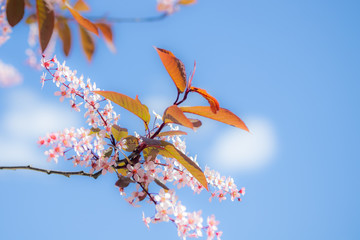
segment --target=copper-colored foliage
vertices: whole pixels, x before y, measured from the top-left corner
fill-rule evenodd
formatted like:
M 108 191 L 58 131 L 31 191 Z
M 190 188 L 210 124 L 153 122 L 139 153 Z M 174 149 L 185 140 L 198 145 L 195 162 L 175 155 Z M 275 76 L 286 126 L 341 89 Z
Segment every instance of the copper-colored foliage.
M 57 18 L 56 27 L 58 31 L 59 36 L 63 44 L 63 51 L 66 56 L 68 56 L 71 48 L 71 31 L 68 25 L 68 23 L 66 19 L 64 18 Z
M 24 15 L 24 10 L 25 4 L 24 0 L 7 0 L 6 7 L 6 12 L 7 20 L 10 26 L 13 27 L 19 22 L 20 22 Z
M 150 120 L 150 116 L 149 111 L 147 106 L 141 103 L 139 99 L 137 98 L 134 99 L 126 95 L 119 93 L 111 91 L 94 91 L 94 93 L 98 94 L 115 103 L 126 109 L 134 114 L 140 118 L 147 124 L 148 124 Z
M 197 106 L 193 107 L 180 107 L 180 109 L 184 112 L 191 113 L 205 117 L 221 122 L 228 124 L 232 126 L 237 127 L 246 131 L 250 131 L 249 130 L 245 124 L 240 118 L 230 111 L 226 109 L 222 108 L 220 108 L 218 112 L 216 114 L 212 111 L 210 107 L 204 106 Z
M 92 37 L 86 29 L 80 25 L 79 26 L 80 34 L 83 50 L 88 60 L 91 61 L 93 54 L 95 50 L 95 45 L 94 41 Z
M 80 15 L 80 13 L 73 8 L 67 3 L 65 3 L 65 5 L 70 12 L 73 16 L 76 21 L 83 27 L 89 31 L 95 33 L 93 34 L 99 35 L 98 30 L 96 25 L 89 20 Z
M 193 129 L 193 125 L 191 121 L 188 119 L 177 105 L 172 105 L 165 110 L 163 117 L 163 121 L 166 123 L 174 123 L 179 124 L 186 127 L 191 128 Z
M 186 87 L 186 74 L 184 65 L 180 60 L 175 57 L 173 53 L 167 50 L 158 48 L 155 47 L 160 57 L 160 58 L 168 73 L 174 82 L 179 92 L 183 93 Z
M 213 97 L 209 94 L 208 94 L 206 90 L 200 88 L 194 87 L 191 86 L 190 89 L 191 91 L 196 92 L 203 96 L 209 103 L 212 111 L 214 113 L 216 113 L 220 108 L 218 101 Z
M 39 33 L 40 44 L 42 52 L 44 52 L 51 38 L 54 28 L 55 17 L 54 14 L 53 7 L 49 5 L 48 1 L 42 0 L 36 0 L 37 18 L 38 23 Z

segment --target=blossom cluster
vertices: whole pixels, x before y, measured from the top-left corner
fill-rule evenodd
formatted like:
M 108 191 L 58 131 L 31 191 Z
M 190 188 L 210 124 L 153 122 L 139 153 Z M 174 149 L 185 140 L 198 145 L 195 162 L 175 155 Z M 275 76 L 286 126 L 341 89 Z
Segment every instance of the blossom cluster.
M 197 1 L 195 0 L 157 0 L 157 10 L 163 12 L 164 12 L 167 14 L 172 14 L 177 11 L 179 10 L 179 5 L 183 5 L 195 3 Z
M 10 38 L 9 35 L 12 32 L 11 27 L 8 23 L 6 19 L 5 4 L 5 0 L 0 0 L 0 46 L 3 44 Z
M 83 76 L 77 78 L 76 71 L 72 71 L 63 63 L 62 65 L 55 57 L 50 60 L 42 60 L 42 65 L 52 77 L 48 78 L 46 73 L 41 78 L 42 85 L 47 81 L 52 80 L 59 89 L 55 94 L 62 101 L 67 98 L 72 109 L 79 112 L 81 107 L 85 108 L 85 112 L 84 116 L 88 125 L 93 129 L 104 128 L 91 135 L 91 130 L 83 128 L 75 129 L 66 129 L 61 132 L 51 133 L 44 137 L 40 137 L 38 143 L 51 148 L 45 152 L 48 161 L 53 161 L 57 162 L 59 157 L 67 157 L 72 160 L 75 166 L 79 165 L 82 166 L 91 167 L 90 172 L 100 171 L 104 174 L 108 171 L 112 172 L 114 170 L 110 167 L 115 164 L 115 155 L 111 158 L 105 154 L 105 147 L 107 143 L 105 140 L 113 124 L 116 124 L 120 116 L 113 111 L 113 107 L 110 101 L 101 101 L 101 96 L 93 93 L 92 91 L 97 90 L 96 85 L 91 83 L 90 79 L 84 80 Z M 100 108 L 100 102 L 105 103 L 103 108 Z M 73 156 L 69 156 L 72 152 Z
M 138 206 L 139 202 L 148 199 L 149 203 L 155 205 L 155 216 L 147 217 L 143 216 L 144 223 L 149 227 L 149 223 L 167 222 L 172 221 L 177 227 L 179 237 L 185 239 L 189 237 L 201 237 L 205 231 L 207 239 L 220 239 L 222 232 L 218 230 L 218 223 L 214 216 L 208 217 L 205 223 L 200 211 L 188 212 L 175 195 L 175 191 L 168 188 L 169 183 L 175 185 L 178 189 L 186 186 L 192 189 L 196 194 L 205 189 L 192 174 L 175 159 L 152 153 L 150 150 L 146 152 L 146 142 L 143 138 L 156 138 L 171 143 L 179 151 L 186 155 L 186 143 L 180 136 L 155 136 L 160 124 L 155 123 L 162 117 L 155 113 L 154 129 L 148 129 L 144 137 L 136 133 L 132 136 L 127 134 L 127 130 L 123 137 L 116 137 L 114 131 L 126 131 L 117 125 L 120 116 L 114 111 L 111 102 L 93 92 L 100 90 L 88 78 L 85 82 L 83 76 L 77 77 L 76 72 L 69 69 L 65 63 L 61 64 L 55 57 L 49 60 L 42 59 L 42 65 L 48 72 L 41 77 L 42 86 L 46 81 L 52 81 L 59 88 L 55 93 L 60 101 L 69 100 L 70 107 L 76 111 L 85 110 L 84 116 L 89 127 L 76 129 L 72 128 L 59 132 L 51 133 L 44 137 L 40 137 L 38 143 L 49 148 L 45 153 L 48 160 L 57 162 L 60 157 L 73 161 L 74 166 L 88 167 L 90 175 L 95 172 L 104 174 L 108 173 L 116 173 L 118 179 L 115 185 L 119 188 L 120 194 L 126 197 L 125 200 L 133 206 Z M 233 201 L 238 200 L 245 193 L 243 188 L 239 190 L 232 178 L 222 176 L 217 172 L 206 167 L 204 173 L 208 183 L 214 190 L 209 199 L 218 198 L 220 202 L 228 197 Z M 131 184 L 136 185 L 135 190 L 131 192 L 125 189 Z M 160 188 L 157 194 L 148 190 L 156 188 L 156 184 Z M 132 147 L 128 139 L 132 139 L 137 145 Z M 179 129 L 169 124 L 171 131 Z M 189 157 L 197 165 L 196 157 Z M 124 151 L 132 153 L 127 156 Z

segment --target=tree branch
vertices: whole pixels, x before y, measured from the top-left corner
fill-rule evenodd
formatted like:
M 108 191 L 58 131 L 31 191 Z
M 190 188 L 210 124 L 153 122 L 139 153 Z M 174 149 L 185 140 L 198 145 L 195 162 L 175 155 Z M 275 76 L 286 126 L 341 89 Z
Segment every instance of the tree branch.
M 87 18 L 93 21 L 104 20 L 114 23 L 133 23 L 152 22 L 159 21 L 167 17 L 169 15 L 166 13 L 156 16 L 146 17 L 136 17 L 130 18 L 132 17 L 127 18 L 115 17 L 111 17 L 103 16 L 105 17 L 93 16 L 87 16 Z M 64 17 L 67 18 L 69 20 L 74 20 L 74 18 L 70 17 Z
M 0 170 L 12 170 L 23 169 L 36 171 L 46 173 L 49 175 L 52 174 L 64 175 L 63 176 L 69 177 L 73 175 L 77 175 L 91 177 L 95 179 L 97 179 L 101 173 L 101 170 L 93 174 L 87 173 L 83 171 L 71 172 L 60 171 L 50 170 L 33 167 L 29 165 L 25 166 L 0 166 Z

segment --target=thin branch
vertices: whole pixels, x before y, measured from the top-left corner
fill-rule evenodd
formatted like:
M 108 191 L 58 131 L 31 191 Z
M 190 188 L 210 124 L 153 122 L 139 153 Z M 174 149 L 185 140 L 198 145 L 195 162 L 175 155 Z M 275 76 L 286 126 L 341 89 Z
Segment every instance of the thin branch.
M 109 22 L 116 23 L 135 23 L 152 22 L 159 21 L 167 17 L 169 15 L 166 13 L 156 16 L 146 17 L 132 17 L 127 18 L 115 17 L 109 17 L 105 16 L 101 17 L 97 16 L 87 16 L 87 18 L 93 21 L 105 20 Z M 64 17 L 69 20 L 74 20 L 74 18 L 70 17 Z
M 0 166 L 0 170 L 14 170 L 23 169 L 36 171 L 46 173 L 49 175 L 52 174 L 64 175 L 63 176 L 69 177 L 73 175 L 77 175 L 91 177 L 95 179 L 97 179 L 101 173 L 101 171 L 99 171 L 93 174 L 87 173 L 83 171 L 71 172 L 60 171 L 50 170 L 33 167 L 29 165 L 25 166 Z

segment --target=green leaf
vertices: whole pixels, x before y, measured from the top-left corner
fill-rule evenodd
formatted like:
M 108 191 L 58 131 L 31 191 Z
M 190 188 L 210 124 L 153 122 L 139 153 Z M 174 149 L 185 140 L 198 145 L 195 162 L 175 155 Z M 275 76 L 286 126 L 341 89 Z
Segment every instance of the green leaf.
M 23 0 L 7 0 L 6 7 L 6 14 L 7 20 L 10 26 L 13 27 L 18 23 L 20 22 L 24 15 L 25 1 Z
M 123 138 L 127 136 L 128 136 L 128 130 L 126 128 L 122 128 L 117 125 L 114 124 L 111 129 L 111 131 L 116 141 L 120 141 Z
M 54 14 L 53 8 L 48 1 L 42 0 L 36 0 L 37 18 L 38 22 L 39 34 L 40 44 L 42 52 L 44 52 L 51 38 L 54 28 L 55 15 Z
M 238 128 L 242 129 L 246 131 L 250 131 L 249 130 L 245 124 L 240 118 L 230 111 L 226 109 L 222 108 L 221 108 L 216 112 L 218 113 L 213 113 L 213 112 L 210 107 L 202 106 L 198 106 L 194 107 L 180 107 L 180 109 L 184 112 L 190 113 L 198 115 L 212 119 Z
M 194 162 L 188 157 L 180 151 L 173 145 L 172 144 L 165 141 L 146 138 L 142 137 L 143 141 L 147 144 L 148 147 L 154 147 L 158 149 L 159 150 L 159 154 L 165 156 L 163 157 L 168 157 L 175 158 L 181 165 L 187 169 L 194 178 L 198 180 L 201 185 L 206 189 L 208 190 L 208 186 L 206 178 L 203 172 L 195 162 Z
M 148 108 L 146 105 L 142 104 L 138 98 L 133 99 L 123 94 L 111 91 L 94 91 L 94 93 L 98 94 L 126 109 L 134 114 L 140 118 L 144 121 L 147 126 L 150 121 L 150 116 Z
M 186 117 L 181 109 L 176 105 L 172 105 L 166 109 L 163 115 L 163 121 L 166 123 L 174 123 L 179 124 L 186 127 L 191 128 L 193 129 L 193 125 L 191 121 Z

